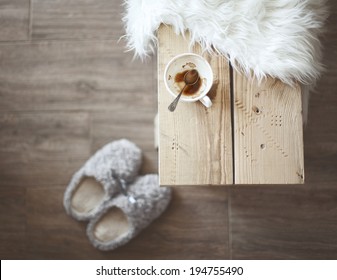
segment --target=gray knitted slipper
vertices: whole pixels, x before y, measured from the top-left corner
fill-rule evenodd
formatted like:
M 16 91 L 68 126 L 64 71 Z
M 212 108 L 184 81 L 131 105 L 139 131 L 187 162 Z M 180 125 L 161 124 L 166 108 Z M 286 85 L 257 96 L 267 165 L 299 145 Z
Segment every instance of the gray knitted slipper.
M 133 204 L 125 195 L 120 194 L 110 201 L 104 207 L 89 223 L 87 229 L 87 234 L 91 242 L 97 249 L 104 250 L 112 250 L 120 246 L 125 244 L 138 234 L 141 230 L 148 226 L 153 220 L 160 216 L 167 207 L 171 198 L 171 192 L 170 188 L 164 187 L 159 187 L 158 180 L 158 175 L 147 175 L 142 177 L 138 177 L 135 182 L 130 185 L 128 190 L 136 200 Z
M 123 186 L 133 181 L 137 175 L 141 164 L 141 150 L 133 143 L 125 139 L 122 139 L 108 144 L 99 150 L 85 163 L 83 167 L 74 174 L 64 194 L 64 206 L 67 213 L 75 219 L 83 221 L 91 219 L 95 214 L 101 210 L 105 202 L 109 201 L 118 191 L 123 191 Z

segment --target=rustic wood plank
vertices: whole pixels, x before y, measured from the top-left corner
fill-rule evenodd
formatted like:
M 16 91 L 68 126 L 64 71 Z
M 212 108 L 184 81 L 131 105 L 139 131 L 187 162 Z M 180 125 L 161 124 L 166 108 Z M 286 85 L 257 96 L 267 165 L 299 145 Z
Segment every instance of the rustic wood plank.
M 260 84 L 245 77 L 234 71 L 234 134 L 235 184 L 304 184 L 303 134 L 302 121 L 301 91 L 299 85 L 293 88 L 282 83 L 282 82 L 268 78 Z
M 161 26 L 158 32 L 158 99 L 159 121 L 159 169 L 161 185 L 216 185 L 233 183 L 232 159 L 230 93 L 229 63 L 226 59 L 206 54 L 202 54 L 210 63 L 214 72 L 215 82 L 209 95 L 214 105 L 208 109 L 198 102 L 191 104 L 180 102 L 179 106 L 173 114 L 166 109 L 173 99 L 167 92 L 164 84 L 163 77 L 165 66 L 171 58 L 178 54 L 191 51 L 189 46 L 188 34 L 185 38 L 176 35 L 170 27 Z M 200 46 L 194 46 L 191 52 L 201 54 Z
M 114 39 L 118 40 L 124 33 L 124 31 L 121 19 L 123 10 L 122 1 L 100 0 L 88 0 L 84 1 L 80 0 L 32 0 L 32 39 L 51 39 L 55 40 L 66 39 Z
M 12 41 L 29 40 L 29 28 L 30 6 L 30 0 L 1 0 L 0 3 L 0 41 Z

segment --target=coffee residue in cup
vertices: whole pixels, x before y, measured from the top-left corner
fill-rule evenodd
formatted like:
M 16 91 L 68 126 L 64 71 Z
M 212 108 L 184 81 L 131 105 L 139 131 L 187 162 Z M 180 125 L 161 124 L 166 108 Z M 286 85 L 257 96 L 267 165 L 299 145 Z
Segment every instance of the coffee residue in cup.
M 202 80 L 200 76 L 199 79 L 195 84 L 186 86 L 183 92 L 183 95 L 185 95 L 189 96 L 194 94 L 197 93 L 200 88 L 202 84 Z M 179 85 L 181 85 L 181 90 L 185 84 L 184 82 L 184 78 L 185 74 L 190 70 L 185 70 L 185 71 L 177 73 L 175 76 L 175 82 Z

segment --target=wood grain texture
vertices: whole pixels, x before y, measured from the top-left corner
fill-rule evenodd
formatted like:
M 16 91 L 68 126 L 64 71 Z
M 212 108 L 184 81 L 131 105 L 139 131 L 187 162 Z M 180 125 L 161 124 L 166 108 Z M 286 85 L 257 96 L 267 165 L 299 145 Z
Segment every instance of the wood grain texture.
M 45 110 L 86 110 L 90 111 L 97 110 L 115 110 L 136 109 L 140 107 L 147 107 L 156 106 L 156 100 L 152 94 L 155 83 L 153 76 L 155 61 L 149 61 L 147 66 L 139 61 L 132 62 L 132 53 L 124 54 L 124 45 L 111 41 L 101 41 L 97 42 L 91 41 L 82 42 L 70 41 L 54 41 L 25 44 L 5 45 L 0 46 L 1 57 L 0 62 L 0 96 L 1 100 L 0 111 L 9 111 L 24 110 L 28 111 Z
M 30 0 L 1 0 L 0 3 L 0 41 L 20 41 L 29 39 L 29 28 L 30 6 Z
M 188 37 L 177 36 L 170 27 L 161 26 L 158 32 L 159 47 L 158 52 L 158 100 L 159 122 L 159 163 L 160 185 L 217 185 L 233 183 L 231 129 L 230 92 L 229 63 L 226 59 L 205 54 L 202 55 L 209 61 L 214 72 L 215 81 L 208 96 L 212 99 L 213 104 L 211 108 L 206 108 L 199 102 L 190 104 L 181 102 L 173 114 L 167 108 L 172 100 L 164 85 L 163 77 L 165 66 L 175 55 L 190 51 Z M 194 46 L 192 52 L 201 54 L 200 46 Z
M 30 214 L 27 220 L 27 239 L 31 241 L 26 245 L 25 254 L 26 258 L 41 259 L 87 259 L 90 255 L 90 259 L 223 259 L 229 257 L 228 242 L 228 221 L 223 213 L 227 211 L 227 188 L 195 187 L 191 194 L 191 188 L 184 187 L 174 190 L 172 203 L 166 212 L 139 235 L 126 245 L 113 251 L 107 252 L 101 252 L 92 247 L 85 234 L 86 224 L 77 222 L 66 215 L 61 204 L 64 188 L 56 186 L 50 188 L 38 186 L 27 190 L 27 210 Z M 55 218 L 50 222 L 51 216 Z M 209 213 L 214 213 L 210 218 Z
M 231 188 L 231 217 L 230 215 L 232 245 L 231 250 L 231 258 L 236 259 L 337 259 L 337 226 L 336 222 L 337 214 L 336 202 L 337 198 L 337 189 L 331 185 L 322 183 L 316 184 L 312 183 L 306 186 L 292 185 L 287 187 L 283 186 L 276 186 L 269 188 L 259 186 Z
M 90 129 L 89 117 L 88 113 L 65 113 L 53 112 L 25 113 L 12 112 L 0 114 L 0 186 L 16 185 L 25 182 L 25 186 L 43 184 L 49 185 L 67 183 L 70 176 L 90 154 Z
M 60 0 L 56 1 L 52 0 L 32 0 L 32 39 L 46 39 L 50 40 L 61 39 L 113 39 L 118 40 L 124 33 L 123 25 L 121 20 L 122 16 L 122 0 L 85 0 Z
M 25 198 L 26 190 L 23 184 L 20 186 L 11 186 L 9 187 L 1 186 L 0 189 L 0 255 L 1 259 L 17 259 L 19 255 L 24 255 L 26 251 L 25 245 L 26 243 L 26 235 L 25 237 L 26 229 L 26 207 Z
M 90 138 L 89 120 L 90 122 L 89 114 L 85 112 L 45 112 L 31 113 L 27 112 L 17 113 L 11 113 L 0 114 L 0 121 L 1 127 L 0 132 L 1 136 L 0 141 L 0 156 L 5 163 L 5 157 L 12 158 L 16 158 L 25 161 L 36 161 L 50 159 L 54 160 L 71 159 L 82 159 L 89 155 L 90 141 L 85 140 Z
M 299 85 L 293 88 L 284 84 L 280 81 L 269 78 L 262 82 L 260 85 L 255 81 L 250 80 L 234 71 L 234 134 L 235 184 L 302 184 L 304 179 L 303 138 L 301 93 Z

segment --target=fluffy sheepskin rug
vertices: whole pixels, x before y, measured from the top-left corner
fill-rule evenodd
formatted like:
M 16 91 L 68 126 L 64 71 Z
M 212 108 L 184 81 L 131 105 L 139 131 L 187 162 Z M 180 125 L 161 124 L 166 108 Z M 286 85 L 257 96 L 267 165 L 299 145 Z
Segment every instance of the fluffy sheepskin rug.
M 227 57 L 233 66 L 248 75 L 252 72 L 260 80 L 268 75 L 279 79 L 288 84 L 292 84 L 295 80 L 305 85 L 311 85 L 315 83 L 322 69 L 321 61 L 321 49 L 319 38 L 323 24 L 327 16 L 326 0 L 170 0 L 125 0 L 126 13 L 123 20 L 125 24 L 127 45 L 128 50 L 134 51 L 136 56 L 143 58 L 154 52 L 156 45 L 156 31 L 161 23 L 172 25 L 179 34 L 188 29 L 191 33 L 192 43 L 199 42 L 204 50 L 217 52 Z

